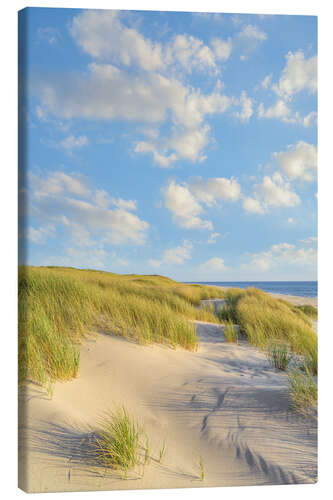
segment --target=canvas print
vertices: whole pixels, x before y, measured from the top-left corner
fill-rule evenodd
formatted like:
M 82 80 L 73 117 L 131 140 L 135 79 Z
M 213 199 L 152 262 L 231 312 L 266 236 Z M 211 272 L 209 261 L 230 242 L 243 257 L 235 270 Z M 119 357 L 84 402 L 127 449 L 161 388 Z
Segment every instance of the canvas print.
M 19 377 L 19 487 L 28 492 L 54 492 L 298 484 L 317 482 L 317 19 L 313 16 L 29 8 L 19 11 Z

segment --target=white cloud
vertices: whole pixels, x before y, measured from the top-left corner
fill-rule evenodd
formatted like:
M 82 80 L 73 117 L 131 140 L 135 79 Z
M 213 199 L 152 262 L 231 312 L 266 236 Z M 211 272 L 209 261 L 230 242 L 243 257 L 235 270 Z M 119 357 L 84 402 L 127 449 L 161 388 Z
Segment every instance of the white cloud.
M 251 197 L 245 197 L 243 201 L 243 208 L 247 211 L 253 213 L 258 213 L 262 214 L 265 213 L 265 210 L 261 204 L 259 200 Z
M 70 175 L 60 172 L 55 172 L 46 177 L 35 174 L 30 174 L 29 183 L 32 188 L 28 196 L 29 211 L 41 222 L 62 226 L 69 232 L 74 242 L 78 244 L 91 245 L 94 237 L 99 237 L 104 244 L 131 244 L 140 245 L 144 244 L 149 225 L 132 212 L 136 210 L 136 203 L 132 200 L 113 199 L 104 191 L 94 191 L 88 187 L 82 178 L 74 174 Z M 109 200 L 116 208 L 112 209 L 108 208 Z
M 317 148 L 313 145 L 307 143 L 303 141 L 299 141 L 296 145 L 289 145 L 286 151 L 279 152 L 275 152 L 274 156 L 281 170 L 292 180 L 298 178 L 304 181 L 312 181 L 316 175 L 317 165 Z
M 166 189 L 164 193 L 165 205 L 172 214 L 175 222 L 181 227 L 188 229 L 196 228 L 199 229 L 207 229 L 212 230 L 213 226 L 210 221 L 201 219 L 199 216 L 203 210 L 200 204 L 196 200 L 186 185 L 178 185 L 173 182 L 171 182 Z
M 193 247 L 192 243 L 188 240 L 184 240 L 182 246 L 180 246 L 166 250 L 163 254 L 163 261 L 168 264 L 174 264 L 179 265 L 184 263 L 184 261 L 191 259 L 191 251 Z
M 216 71 L 215 57 L 214 52 L 199 39 L 187 34 L 182 34 L 174 37 L 174 39 L 170 42 L 166 48 L 166 60 L 169 64 L 174 63 L 179 64 L 185 71 L 190 72 L 194 69 L 202 71 L 205 70 L 212 70 Z
M 213 38 L 211 42 L 216 58 L 223 61 L 227 60 L 230 56 L 232 49 L 232 41 L 230 37 L 226 40 L 225 40 L 218 38 Z
M 254 40 L 258 42 L 261 42 L 266 40 L 267 38 L 267 34 L 262 31 L 257 27 L 253 25 L 245 25 L 239 33 L 238 36 L 243 39 L 248 40 Z
M 317 114 L 314 110 L 303 117 L 297 111 L 293 113 L 287 104 L 283 99 L 279 99 L 276 103 L 269 107 L 265 109 L 264 104 L 260 103 L 258 107 L 258 118 L 279 119 L 286 123 L 297 124 L 307 128 L 315 122 L 317 118 Z
M 49 174 L 46 178 L 40 175 L 30 173 L 29 179 L 34 190 L 34 194 L 38 197 L 59 196 L 65 194 L 71 193 L 72 195 L 76 195 L 86 197 L 90 195 L 90 190 L 83 178 L 78 175 L 69 175 L 59 170 Z
M 216 89 L 210 94 L 206 95 L 172 78 L 168 78 L 156 73 L 130 74 L 112 65 L 91 63 L 84 78 L 80 75 L 64 77 L 58 80 L 38 81 L 36 87 L 44 110 L 67 119 L 75 118 L 109 120 L 115 119 L 154 123 L 162 123 L 171 120 L 172 134 L 168 137 L 156 135 L 148 141 L 140 141 L 136 144 L 135 151 L 141 153 L 151 152 L 159 166 L 169 166 L 172 162 L 183 158 L 192 161 L 199 161 L 203 159 L 202 151 L 210 141 L 208 124 L 204 123 L 206 116 L 225 112 L 234 100 L 222 94 Z
M 293 224 L 294 223 L 294 219 L 291 217 L 288 218 L 288 223 Z
M 266 176 L 263 179 L 262 183 L 258 187 L 258 192 L 264 203 L 269 206 L 281 206 L 292 207 L 297 205 L 300 203 L 300 199 L 298 195 L 294 192 L 292 190 L 290 183 L 284 180 L 280 174 L 277 171 L 272 177 Z
M 296 245 L 287 243 L 274 244 L 266 251 L 252 254 L 248 263 L 243 266 L 245 268 L 263 272 L 283 266 L 295 266 L 312 267 L 316 264 L 317 254 L 316 250 L 313 248 L 309 248 L 297 247 Z
M 284 120 L 289 118 L 291 111 L 285 102 L 281 99 L 275 103 L 275 104 L 265 110 L 263 103 L 260 103 L 258 109 L 258 114 L 259 118 L 276 118 Z
M 317 56 L 310 57 L 309 59 L 305 59 L 303 51 L 299 51 L 294 53 L 290 52 L 286 55 L 286 65 L 282 71 L 278 84 L 277 84 L 272 87 L 275 92 L 284 99 L 289 100 L 296 94 L 306 89 L 311 95 L 317 91 Z
M 103 60 L 110 60 L 128 66 L 135 64 L 146 70 L 152 71 L 163 67 L 162 48 L 160 44 L 151 42 L 150 40 L 144 37 L 135 29 L 126 27 L 121 21 L 117 11 L 98 10 L 100 11 L 88 10 L 74 17 L 72 25 L 70 29 L 71 34 L 79 46 L 87 53 L 91 56 Z
M 289 182 L 282 177 L 279 172 L 275 172 L 271 177 L 267 175 L 263 177 L 261 183 L 256 185 L 254 189 L 254 197 L 244 197 L 243 202 L 243 208 L 249 212 L 262 214 L 267 213 L 270 207 L 292 207 L 298 205 L 301 201 L 298 195 L 292 189 L 292 187 Z
M 272 73 L 268 75 L 263 79 L 262 83 L 261 81 L 261 86 L 266 89 L 268 89 L 271 85 Z
M 62 148 L 66 150 L 71 151 L 74 149 L 79 149 L 88 144 L 88 140 L 86 136 L 80 136 L 76 137 L 72 135 L 71 135 L 62 140 L 60 144 Z
M 242 29 L 237 35 L 235 40 L 240 47 L 242 53 L 240 56 L 240 61 L 245 61 L 250 54 L 263 42 L 267 39 L 267 34 L 259 29 L 258 27 L 248 24 L 250 25 L 243 25 Z
M 212 233 L 209 238 L 207 242 L 209 244 L 214 244 L 216 243 L 216 239 L 221 236 L 221 234 L 217 232 L 213 233 Z
M 212 43 L 212 49 L 201 40 L 185 33 L 174 36 L 172 40 L 164 44 L 154 42 L 140 34 L 136 29 L 125 25 L 123 16 L 118 11 L 96 11 L 90 10 L 82 13 L 74 18 L 70 31 L 71 35 L 79 46 L 93 58 L 127 66 L 135 65 L 143 70 L 151 72 L 157 71 L 166 73 L 179 67 L 182 71 L 190 73 L 194 70 L 199 71 L 212 71 L 216 73 L 216 59 L 228 59 L 231 49 L 231 40 L 226 41 L 215 39 Z
M 234 202 L 238 200 L 240 196 L 241 188 L 237 180 L 233 178 L 228 179 L 226 178 L 211 178 L 203 180 L 200 176 L 190 181 L 189 188 L 192 193 L 199 200 L 210 206 L 221 200 Z
M 47 224 L 46 226 L 42 226 L 36 229 L 37 228 L 32 227 L 28 227 L 25 236 L 34 243 L 37 244 L 44 244 L 48 238 L 55 238 L 56 234 L 56 230 L 55 226 L 51 224 Z
M 240 98 L 238 102 L 241 106 L 241 111 L 235 113 L 236 118 L 240 119 L 240 121 L 247 123 L 249 120 L 253 114 L 253 100 L 247 96 L 246 92 L 244 91 L 243 91 Z
M 226 270 L 227 268 L 224 263 L 224 259 L 223 259 L 219 257 L 214 257 L 199 266 L 202 270 L 215 272 L 222 271 Z
M 143 141 L 141 141 L 136 144 L 134 151 L 137 153 L 146 153 L 151 152 L 153 155 L 154 163 L 161 167 L 168 168 L 178 159 L 175 153 L 173 153 L 168 155 L 164 155 L 157 151 L 157 146 L 152 143 L 150 143 Z

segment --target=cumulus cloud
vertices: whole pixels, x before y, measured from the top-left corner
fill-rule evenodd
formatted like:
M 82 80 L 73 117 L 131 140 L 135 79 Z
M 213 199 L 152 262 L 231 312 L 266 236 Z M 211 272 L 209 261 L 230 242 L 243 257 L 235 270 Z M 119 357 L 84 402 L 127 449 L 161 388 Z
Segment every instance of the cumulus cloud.
M 239 119 L 243 122 L 247 123 L 253 114 L 253 100 L 247 96 L 246 91 L 242 91 L 240 99 L 239 98 L 238 102 L 241 107 L 241 111 L 235 113 L 235 117 Z
M 226 178 L 210 178 L 205 180 L 200 177 L 197 177 L 190 180 L 189 187 L 191 191 L 199 201 L 203 202 L 210 207 L 220 200 L 229 201 L 233 202 L 238 200 L 240 196 L 241 188 L 237 180 L 233 178 L 228 179 Z
M 290 52 L 286 55 L 286 65 L 282 71 L 280 78 L 277 84 L 273 85 L 272 87 L 275 92 L 284 99 L 289 100 L 296 94 L 305 90 L 312 94 L 317 91 L 317 55 L 306 59 L 302 50 L 294 53 Z
M 316 175 L 317 165 L 317 148 L 313 145 L 307 143 L 303 141 L 299 141 L 296 145 L 289 145 L 286 151 L 279 152 L 275 152 L 274 156 L 281 170 L 291 179 L 300 179 L 304 181 L 312 181 Z
M 203 179 L 200 177 L 194 177 L 186 184 L 179 185 L 172 181 L 164 191 L 165 205 L 172 214 L 175 223 L 182 227 L 189 229 L 193 228 L 214 230 L 212 222 L 201 218 L 203 211 L 202 203 L 210 207 L 222 200 L 232 202 L 237 201 L 240 197 L 241 188 L 237 180 L 233 178 L 229 179 L 225 178 L 215 178 Z
M 213 226 L 210 221 L 201 219 L 200 215 L 203 211 L 202 206 L 197 201 L 186 185 L 178 185 L 173 182 L 171 182 L 166 189 L 164 193 L 165 205 L 172 214 L 175 223 L 181 227 L 188 229 L 196 228 L 199 229 L 207 229 L 212 230 Z
M 313 111 L 302 117 L 299 112 L 293 112 L 288 105 L 283 99 L 278 99 L 276 103 L 269 107 L 265 108 L 264 104 L 260 103 L 258 107 L 258 118 L 275 119 L 279 119 L 286 123 L 297 124 L 307 128 L 315 122 L 317 117 L 317 112 Z
M 255 40 L 259 42 L 265 41 L 267 38 L 267 34 L 262 31 L 257 27 L 253 25 L 245 25 L 239 33 L 238 36 L 243 39 L 248 40 Z
M 282 206 L 291 207 L 299 204 L 300 200 L 299 196 L 294 192 L 292 190 L 290 183 L 284 180 L 280 174 L 277 171 L 272 177 L 268 176 L 265 176 L 262 182 L 258 187 L 258 193 L 262 198 L 264 203 L 269 206 Z
M 58 80 L 55 79 L 35 82 L 43 110 L 66 119 L 74 118 L 134 121 L 155 124 L 171 121 L 172 133 L 169 137 L 157 135 L 147 141 L 139 141 L 134 148 L 137 153 L 152 153 L 156 163 L 162 166 L 168 166 L 177 159 L 184 158 L 192 161 L 203 160 L 202 151 L 210 141 L 208 125 L 204 121 L 207 116 L 225 112 L 233 102 L 233 99 L 221 94 L 217 89 L 206 95 L 176 80 L 156 73 L 145 73 L 134 76 L 110 64 L 90 63 L 86 76 L 78 75 L 69 75 Z M 68 142 L 71 146 L 75 144 L 74 137 Z
M 249 24 L 243 26 L 241 30 L 237 35 L 236 40 L 242 51 L 240 58 L 242 61 L 246 60 L 250 53 L 254 51 L 257 47 L 267 39 L 267 34 L 261 30 L 256 26 Z
M 301 116 L 298 111 L 293 112 L 287 103 L 291 101 L 296 94 L 305 91 L 313 95 L 317 90 L 317 55 L 306 59 L 302 50 L 294 53 L 290 52 L 286 55 L 286 64 L 281 73 L 278 82 L 272 84 L 272 74 L 267 75 L 261 83 L 261 86 L 265 89 L 272 89 L 278 96 L 276 103 L 266 108 L 262 102 L 258 108 L 258 118 L 273 118 L 280 119 L 285 122 L 297 124 L 307 128 L 316 121 L 317 113 L 314 111 L 309 112 L 306 116 Z
M 258 199 L 250 197 L 245 197 L 243 200 L 243 207 L 247 212 L 256 213 L 262 214 L 265 213 L 265 210 L 261 203 Z
M 264 176 L 261 182 L 254 187 L 254 197 L 245 197 L 243 200 L 243 208 L 249 212 L 263 214 L 267 212 L 270 207 L 292 207 L 298 205 L 301 201 L 298 195 L 293 190 L 291 185 L 287 180 L 283 178 L 279 172 L 275 172 L 272 176 Z
M 278 100 L 275 104 L 270 107 L 266 109 L 265 108 L 263 104 L 264 103 L 260 103 L 258 109 L 258 116 L 261 118 L 276 118 L 285 119 L 289 117 L 291 113 L 291 111 L 285 102 L 281 99 L 282 100 Z
M 148 39 L 144 37 L 135 29 L 127 27 L 121 22 L 118 11 L 104 10 L 95 11 L 93 10 L 87 10 L 74 17 L 70 30 L 72 36 L 83 51 L 95 58 L 103 60 L 110 60 L 128 66 L 135 64 L 146 70 L 154 70 L 163 67 L 163 61 L 161 44 L 153 43 Z
M 116 199 L 109 197 L 105 191 L 95 191 L 90 188 L 83 178 L 74 174 L 70 175 L 62 172 L 55 172 L 46 176 L 31 174 L 29 179 L 30 191 L 28 198 L 29 211 L 37 220 L 51 224 L 62 226 L 71 236 L 74 242 L 89 245 L 94 237 L 97 237 L 106 244 L 131 244 L 140 245 L 144 244 L 148 227 L 148 223 L 140 219 L 134 212 L 137 206 L 133 200 Z M 107 206 L 109 202 L 116 207 L 112 209 Z
M 214 272 L 221 271 L 223 271 L 227 269 L 226 265 L 225 267 L 224 259 L 223 259 L 219 257 L 213 257 L 199 266 L 202 270 Z
M 135 153 L 152 155 L 153 162 L 160 167 L 168 168 L 183 159 L 193 162 L 201 162 L 205 160 L 204 150 L 212 140 L 209 125 L 205 121 L 209 116 L 224 113 L 233 105 L 242 107 L 236 116 L 246 123 L 253 113 L 251 99 L 243 92 L 239 99 L 223 95 L 220 90 L 221 86 L 219 80 L 212 94 L 205 94 L 185 83 L 185 74 L 197 71 L 219 73 L 217 62 L 228 60 L 232 49 L 232 42 L 230 38 L 226 40 L 216 37 L 211 40 L 211 46 L 204 44 L 202 40 L 187 34 L 179 34 L 163 44 L 153 42 L 125 23 L 126 16 L 114 11 L 83 11 L 75 17 L 70 28 L 71 35 L 82 50 L 94 59 L 88 66 L 85 72 L 64 75 L 39 77 L 33 84 L 40 101 L 38 108 L 40 116 L 52 115 L 67 120 L 78 118 L 92 120 L 119 120 L 154 124 L 159 126 L 155 137 L 136 141 L 133 148 Z M 83 139 L 71 136 L 63 141 L 62 146 L 69 151 L 85 145 Z M 159 125 L 170 124 L 169 132 Z
M 220 38 L 213 38 L 211 42 L 216 58 L 223 61 L 227 60 L 230 57 L 232 49 L 232 41 L 230 37 L 226 40 L 224 40 Z
M 282 266 L 296 266 L 313 267 L 316 263 L 317 253 L 315 248 L 309 248 L 297 247 L 296 245 L 287 243 L 273 244 L 267 251 L 252 254 L 249 259 L 248 263 L 244 264 L 243 268 L 252 269 L 264 272 Z
M 70 30 L 72 36 L 81 49 L 95 59 L 107 61 L 127 67 L 134 65 L 145 71 L 165 73 L 178 67 L 184 72 L 201 71 L 210 71 L 217 72 L 216 59 L 228 59 L 231 51 L 231 40 L 222 40 L 215 38 L 212 42 L 212 47 L 205 45 L 203 41 L 186 33 L 177 35 L 164 44 L 154 42 L 140 33 L 134 28 L 126 26 L 123 15 L 116 11 L 97 11 L 89 10 L 77 15 L 73 20 Z
M 189 260 L 191 257 L 191 251 L 193 247 L 192 243 L 188 240 L 184 240 L 182 245 L 166 250 L 163 254 L 163 261 L 168 264 L 174 264 L 178 265 L 183 264 L 185 260 Z

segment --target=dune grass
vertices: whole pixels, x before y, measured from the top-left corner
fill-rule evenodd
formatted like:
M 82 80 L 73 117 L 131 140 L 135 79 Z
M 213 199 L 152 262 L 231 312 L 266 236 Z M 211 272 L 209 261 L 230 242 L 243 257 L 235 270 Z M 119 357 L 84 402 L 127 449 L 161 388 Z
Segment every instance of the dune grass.
M 231 321 L 239 325 L 241 331 L 247 338 L 250 344 L 266 349 L 272 342 L 286 344 L 291 351 L 306 358 L 313 374 L 317 374 L 317 336 L 311 327 L 311 323 L 302 310 L 296 309 L 283 301 L 274 298 L 262 291 L 254 288 L 249 288 L 245 290 L 241 289 L 229 289 L 226 293 L 226 298 L 229 308 L 228 313 L 224 312 L 222 314 L 229 317 Z
M 96 459 L 107 469 L 121 469 L 124 473 L 124 478 L 127 478 L 127 471 L 133 468 L 141 463 L 140 450 L 142 446 L 143 438 L 145 438 L 145 455 L 144 464 L 146 464 L 149 453 L 149 440 L 145 434 L 143 426 L 131 417 L 126 408 L 123 406 L 114 411 L 106 413 L 101 420 L 100 427 L 96 435 Z
M 287 345 L 286 344 L 272 341 L 268 345 L 267 352 L 267 356 L 273 366 L 277 369 L 282 371 L 286 371 L 291 360 L 292 356 Z
M 297 369 L 293 369 L 289 371 L 288 376 L 289 391 L 293 402 L 294 407 L 297 411 L 305 416 L 313 415 L 313 411 L 316 409 L 317 401 L 317 385 L 312 375 L 308 369 L 303 370 Z
M 122 336 L 140 343 L 162 343 L 173 347 L 180 346 L 189 350 L 196 350 L 198 343 L 195 328 L 187 319 L 210 321 L 216 321 L 213 311 L 196 308 L 201 299 L 223 297 L 223 291 L 217 287 L 207 287 L 200 285 L 185 285 L 161 276 L 118 275 L 101 271 L 81 270 L 70 268 L 55 268 L 21 267 L 19 271 L 19 302 L 18 306 L 19 330 L 19 381 L 30 379 L 43 385 L 56 380 L 68 380 L 78 375 L 80 356 L 80 344 L 84 338 L 94 332 L 101 330 L 106 333 Z
M 224 330 L 224 334 L 226 339 L 226 342 L 236 342 L 237 344 L 238 338 L 238 333 L 236 328 L 232 321 L 228 320 L 224 322 L 225 326 Z
M 313 319 L 317 320 L 318 318 L 318 312 L 317 308 L 311 305 L 296 305 L 298 306 L 294 306 L 301 311 L 306 315 Z

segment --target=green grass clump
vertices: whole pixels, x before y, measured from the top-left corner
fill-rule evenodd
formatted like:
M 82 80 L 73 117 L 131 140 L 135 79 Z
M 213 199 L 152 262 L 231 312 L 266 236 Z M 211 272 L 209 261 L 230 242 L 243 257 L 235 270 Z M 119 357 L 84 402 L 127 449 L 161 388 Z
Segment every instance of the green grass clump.
M 103 464 L 106 469 L 121 469 L 124 473 L 125 479 L 127 476 L 127 471 L 141 463 L 140 456 L 140 449 L 143 436 L 145 436 L 143 427 L 131 417 L 125 407 L 123 406 L 113 412 L 106 413 L 101 422 L 101 426 L 97 434 L 96 440 L 97 444 L 97 459 Z
M 267 353 L 268 358 L 273 366 L 277 369 L 282 371 L 286 371 L 291 360 L 292 356 L 289 350 L 288 345 L 281 343 L 272 341 L 268 346 Z
M 299 305 L 295 307 L 303 312 L 306 315 L 313 319 L 317 320 L 318 318 L 318 312 L 317 308 L 311 305 Z
M 313 410 L 316 408 L 317 402 L 317 385 L 311 374 L 309 370 L 306 369 L 305 372 L 299 369 L 292 369 L 288 374 L 289 391 L 295 408 L 298 412 L 306 416 L 313 414 Z
M 239 289 L 229 289 L 226 293 L 226 299 L 231 311 L 234 323 L 239 325 L 242 333 L 245 334 L 250 343 L 263 349 L 266 349 L 272 341 L 276 341 L 287 344 L 294 353 L 304 356 L 309 360 L 314 374 L 316 374 L 317 360 L 317 336 L 310 326 L 310 321 L 301 310 L 294 311 L 293 308 L 283 301 L 274 298 L 262 291 L 254 288 L 249 288 L 245 290 Z
M 119 275 L 100 271 L 50 267 L 46 268 L 28 266 L 19 268 L 19 293 L 18 315 L 19 321 L 19 381 L 30 379 L 43 385 L 49 381 L 68 380 L 78 375 L 80 356 L 80 345 L 83 339 L 94 331 L 102 330 L 107 333 L 135 340 L 140 343 L 162 343 L 173 347 L 180 346 L 189 350 L 196 350 L 198 343 L 195 328 L 187 319 L 210 321 L 217 321 L 212 311 L 197 308 L 196 304 L 208 296 L 215 298 L 221 297 L 225 294 L 217 287 L 206 287 L 198 285 L 184 285 L 162 276 Z
M 238 340 L 238 333 L 236 328 L 232 321 L 231 322 L 230 320 L 225 322 L 224 333 L 226 340 L 226 342 L 237 342 Z

